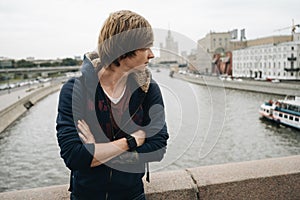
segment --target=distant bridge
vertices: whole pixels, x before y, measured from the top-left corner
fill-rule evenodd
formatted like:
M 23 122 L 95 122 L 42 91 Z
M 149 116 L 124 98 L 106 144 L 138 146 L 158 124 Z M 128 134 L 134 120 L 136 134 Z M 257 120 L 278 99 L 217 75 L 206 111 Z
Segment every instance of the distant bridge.
M 57 67 L 41 67 L 23 68 L 10 68 L 0 69 L 0 73 L 7 73 L 24 72 L 26 73 L 31 72 L 51 72 L 68 71 L 72 71 L 79 70 L 81 66 L 59 66 Z

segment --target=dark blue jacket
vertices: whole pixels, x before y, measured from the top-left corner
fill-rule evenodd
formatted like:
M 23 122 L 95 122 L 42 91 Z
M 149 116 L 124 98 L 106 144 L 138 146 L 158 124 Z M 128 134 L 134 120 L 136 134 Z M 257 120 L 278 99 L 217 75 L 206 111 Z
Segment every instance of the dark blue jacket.
M 109 128 L 106 127 L 110 120 L 109 110 L 104 108 L 108 103 L 98 80 L 97 74 L 91 60 L 85 56 L 82 68 L 82 76 L 78 78 L 72 78 L 65 83 L 62 88 L 60 93 L 56 125 L 58 142 L 61 150 L 61 155 L 66 165 L 71 171 L 71 190 L 73 194 L 95 197 L 101 193 L 109 191 L 124 191 L 142 183 L 141 179 L 144 175 L 146 162 L 160 161 L 165 154 L 168 136 L 165 120 L 163 99 L 158 84 L 153 80 L 151 80 L 148 92 L 143 91 L 135 80 L 131 74 L 128 78 L 127 86 L 131 89 L 132 93 L 129 103 L 129 108 L 122 118 L 122 122 L 119 126 L 122 132 L 131 133 L 139 129 L 145 130 L 147 137 L 144 144 L 136 149 L 136 153 L 130 153 L 127 157 L 123 155 L 117 157 L 106 163 L 96 167 L 90 167 L 94 152 L 94 144 L 85 144 L 80 140 L 77 127 L 77 120 L 84 119 L 88 124 L 97 142 L 110 142 L 112 139 L 108 137 Z M 114 139 L 124 137 L 123 133 Z

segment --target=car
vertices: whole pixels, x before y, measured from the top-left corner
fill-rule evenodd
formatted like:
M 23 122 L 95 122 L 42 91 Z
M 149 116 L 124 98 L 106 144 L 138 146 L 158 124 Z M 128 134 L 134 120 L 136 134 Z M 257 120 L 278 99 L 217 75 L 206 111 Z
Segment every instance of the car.
M 234 81 L 242 82 L 243 80 L 241 78 L 238 78 L 234 79 Z
M 0 90 L 4 90 L 9 88 L 8 84 L 4 84 L 0 85 Z
M 270 82 L 274 83 L 279 83 L 281 81 L 279 79 L 275 79 Z

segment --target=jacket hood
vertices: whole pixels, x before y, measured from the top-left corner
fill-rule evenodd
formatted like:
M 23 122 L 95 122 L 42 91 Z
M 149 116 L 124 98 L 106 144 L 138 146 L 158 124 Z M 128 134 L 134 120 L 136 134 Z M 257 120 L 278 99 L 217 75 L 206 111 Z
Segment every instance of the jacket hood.
M 88 87 L 87 88 L 88 90 L 94 88 L 98 83 L 98 77 L 97 72 L 102 69 L 101 68 L 99 64 L 101 62 L 97 52 L 89 52 L 91 53 L 86 53 L 84 56 L 83 63 L 81 69 L 82 75 L 85 79 L 85 83 Z M 132 75 L 140 88 L 141 88 L 143 92 L 147 93 L 150 85 L 151 79 L 151 73 L 148 68 L 144 68 L 146 69 L 142 71 L 136 71 L 132 73 Z

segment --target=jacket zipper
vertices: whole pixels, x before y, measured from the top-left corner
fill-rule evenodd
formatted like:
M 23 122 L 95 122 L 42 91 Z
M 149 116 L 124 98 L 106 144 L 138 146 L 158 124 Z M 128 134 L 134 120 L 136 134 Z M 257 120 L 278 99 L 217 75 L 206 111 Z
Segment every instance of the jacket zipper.
M 109 184 L 111 181 L 112 177 L 112 173 L 113 173 L 111 168 L 109 178 Z M 106 196 L 105 199 L 108 200 L 108 192 L 106 192 Z
M 109 116 L 110 117 L 111 127 L 111 133 L 113 138 L 112 141 L 116 140 L 115 139 L 115 136 L 113 128 L 115 128 L 113 126 L 111 112 Z M 110 169 L 109 182 L 110 183 L 111 183 L 112 175 L 113 171 L 112 173 L 112 169 Z M 105 199 L 108 200 L 109 194 L 108 196 L 108 192 L 106 192 L 106 196 Z

